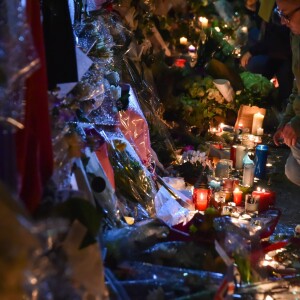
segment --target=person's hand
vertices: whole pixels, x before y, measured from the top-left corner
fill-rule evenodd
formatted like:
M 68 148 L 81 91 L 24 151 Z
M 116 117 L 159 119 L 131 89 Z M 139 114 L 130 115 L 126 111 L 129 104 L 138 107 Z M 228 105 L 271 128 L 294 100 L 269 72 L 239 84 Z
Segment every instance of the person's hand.
M 282 136 L 285 144 L 290 147 L 295 145 L 298 137 L 295 131 L 289 122 L 288 124 L 286 124 L 282 131 Z
M 250 52 L 248 51 L 246 52 L 245 52 L 241 58 L 240 62 L 242 67 L 244 67 L 244 69 L 247 65 L 249 61 L 249 60 L 252 56 Z
M 279 146 L 281 142 L 283 137 L 282 134 L 283 128 L 279 128 L 275 133 L 273 136 L 273 140 L 276 146 Z

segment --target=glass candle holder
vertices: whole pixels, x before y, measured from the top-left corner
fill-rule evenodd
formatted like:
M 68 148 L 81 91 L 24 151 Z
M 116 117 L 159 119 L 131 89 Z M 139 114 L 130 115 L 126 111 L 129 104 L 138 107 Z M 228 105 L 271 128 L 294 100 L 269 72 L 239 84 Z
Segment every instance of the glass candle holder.
M 210 191 L 209 189 L 195 188 L 193 194 L 193 201 L 195 205 L 196 210 L 203 211 L 208 207 L 208 200 L 210 195 Z
M 255 155 L 255 167 L 254 176 L 261 179 L 265 177 L 266 175 L 266 167 L 268 152 L 269 149 L 267 145 L 261 145 L 263 144 L 256 146 Z

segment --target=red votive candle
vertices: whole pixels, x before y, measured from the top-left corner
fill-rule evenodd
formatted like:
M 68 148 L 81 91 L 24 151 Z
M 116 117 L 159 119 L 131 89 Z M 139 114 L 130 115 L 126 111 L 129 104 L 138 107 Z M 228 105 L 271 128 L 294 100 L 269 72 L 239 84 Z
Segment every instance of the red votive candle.
M 174 64 L 175 66 L 180 68 L 184 68 L 186 63 L 186 59 L 183 59 L 179 58 L 175 60 Z
M 237 206 L 241 206 L 242 202 L 242 200 L 243 192 L 238 189 L 240 188 L 235 188 L 235 190 L 233 192 L 233 201 Z
M 193 194 L 193 201 L 195 205 L 196 210 L 205 211 L 208 206 L 208 199 L 210 192 L 210 190 L 208 189 L 199 189 L 195 188 Z
M 259 196 L 259 202 L 258 209 L 259 211 L 263 211 L 269 209 L 269 207 L 274 205 L 276 196 L 275 197 L 275 192 L 263 189 L 260 189 L 258 186 L 257 190 L 252 192 L 252 196 Z
M 233 179 L 229 178 L 225 178 L 227 179 L 223 179 L 223 188 L 225 189 L 232 190 L 233 188 Z

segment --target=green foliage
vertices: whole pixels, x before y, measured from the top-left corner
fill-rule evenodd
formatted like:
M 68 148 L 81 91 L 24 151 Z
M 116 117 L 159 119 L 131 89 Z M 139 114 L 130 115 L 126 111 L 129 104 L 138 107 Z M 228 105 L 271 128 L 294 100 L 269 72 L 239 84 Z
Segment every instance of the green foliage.
M 254 105 L 262 107 L 266 104 L 267 99 L 271 94 L 274 90 L 272 83 L 268 79 L 263 76 L 259 74 L 255 74 L 248 72 L 242 72 L 240 75 L 243 81 L 244 88 L 241 90 L 236 92 L 235 102 L 239 105 Z

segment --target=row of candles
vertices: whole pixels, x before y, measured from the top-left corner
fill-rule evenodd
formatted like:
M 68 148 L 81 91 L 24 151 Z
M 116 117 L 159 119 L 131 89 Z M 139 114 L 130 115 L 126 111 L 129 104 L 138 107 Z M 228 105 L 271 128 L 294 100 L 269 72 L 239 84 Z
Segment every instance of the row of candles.
M 230 159 L 221 159 L 216 165 L 214 176 L 223 180 L 223 187 L 224 191 L 218 192 L 211 196 L 205 189 L 195 192 L 199 195 L 194 196 L 195 207 L 199 210 L 205 210 L 208 205 L 208 200 L 211 198 L 219 202 L 227 202 L 232 200 L 234 204 L 238 206 L 242 205 L 243 199 L 245 197 L 245 204 L 250 203 L 247 208 L 254 211 L 257 210 L 261 211 L 266 210 L 269 206 L 274 205 L 275 199 L 275 195 L 272 191 L 268 191 L 259 188 L 250 195 L 245 196 L 245 195 L 239 188 L 240 183 L 239 179 L 230 179 L 230 169 L 234 168 L 237 170 L 243 170 L 242 180 L 241 185 L 247 188 L 251 188 L 254 183 L 254 178 L 262 179 L 266 176 L 266 172 L 268 151 L 268 145 L 257 144 L 255 148 L 255 158 L 253 162 L 249 157 L 248 152 L 249 144 L 242 145 L 244 141 L 242 137 L 242 144 L 236 145 L 232 145 L 230 149 Z M 262 122 L 263 122 L 264 115 L 258 112 L 253 117 L 252 131 L 254 130 L 259 134 L 263 134 Z M 247 143 L 251 142 L 251 135 L 247 133 Z M 222 132 L 224 126 L 222 123 L 219 127 Z M 240 130 L 243 126 L 239 125 Z
M 257 112 L 258 113 L 254 113 L 253 116 L 251 130 L 252 135 L 261 136 L 264 134 L 263 124 L 264 118 L 264 114 Z M 213 134 L 221 134 L 224 132 L 224 128 L 226 129 L 228 126 L 223 123 L 221 123 L 217 126 L 219 127 L 210 127 L 209 132 Z M 237 129 L 242 131 L 247 132 L 247 131 L 246 127 L 245 129 L 242 123 L 240 123 L 237 125 Z
M 245 193 L 238 187 L 236 187 L 232 190 L 227 190 L 216 192 L 212 194 L 210 188 L 195 188 L 193 192 L 193 201 L 195 205 L 195 209 L 200 211 L 204 211 L 208 208 L 210 200 L 211 200 L 223 207 L 227 203 L 234 203 L 234 206 L 242 206 L 244 202 L 246 211 L 252 212 L 259 211 L 263 211 L 274 205 L 276 197 L 275 192 L 268 190 L 263 189 L 259 187 L 251 193 Z

